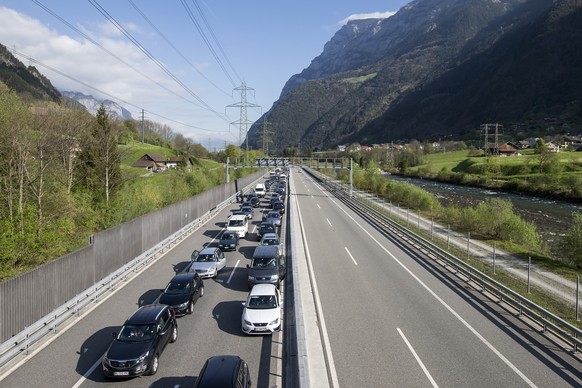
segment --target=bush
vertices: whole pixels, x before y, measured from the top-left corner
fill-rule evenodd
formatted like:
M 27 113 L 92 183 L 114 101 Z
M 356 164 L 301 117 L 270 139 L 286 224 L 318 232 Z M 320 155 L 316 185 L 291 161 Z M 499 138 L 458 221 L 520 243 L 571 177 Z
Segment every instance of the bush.
M 566 234 L 562 239 L 559 245 L 559 251 L 562 257 L 579 268 L 582 268 L 582 240 L 580 236 L 582 236 L 582 213 L 574 212 L 573 217 L 572 225 Z

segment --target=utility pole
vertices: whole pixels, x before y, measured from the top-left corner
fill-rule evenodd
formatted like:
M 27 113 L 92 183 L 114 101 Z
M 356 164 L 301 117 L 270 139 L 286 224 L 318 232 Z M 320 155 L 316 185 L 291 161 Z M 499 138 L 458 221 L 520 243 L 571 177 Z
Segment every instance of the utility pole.
M 251 107 L 256 108 L 256 107 L 260 108 L 260 106 L 256 104 L 250 103 L 247 100 L 247 91 L 254 91 L 254 89 L 247 86 L 244 81 L 241 86 L 234 89 L 233 90 L 240 92 L 240 102 L 226 106 L 229 107 L 236 107 L 240 108 L 240 119 L 237 121 L 231 123 L 239 126 L 239 145 L 242 146 L 243 142 L 243 137 L 246 144 L 247 158 L 248 156 L 249 147 L 248 140 L 248 126 L 251 122 L 247 121 L 247 108 Z
M 141 114 L 141 121 L 142 139 L 142 144 L 144 144 L 145 138 L 144 117 L 144 109 L 142 109 Z

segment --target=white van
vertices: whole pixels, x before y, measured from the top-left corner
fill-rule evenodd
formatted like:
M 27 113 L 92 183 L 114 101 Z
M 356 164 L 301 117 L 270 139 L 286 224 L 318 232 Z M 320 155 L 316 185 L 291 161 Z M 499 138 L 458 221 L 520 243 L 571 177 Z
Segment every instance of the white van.
M 259 198 L 261 198 L 265 196 L 266 194 L 266 189 L 264 184 L 263 183 L 260 183 L 256 184 L 254 191 Z
M 248 220 L 246 215 L 234 215 L 229 218 L 228 224 L 226 230 L 234 232 L 241 238 L 245 238 L 248 231 Z

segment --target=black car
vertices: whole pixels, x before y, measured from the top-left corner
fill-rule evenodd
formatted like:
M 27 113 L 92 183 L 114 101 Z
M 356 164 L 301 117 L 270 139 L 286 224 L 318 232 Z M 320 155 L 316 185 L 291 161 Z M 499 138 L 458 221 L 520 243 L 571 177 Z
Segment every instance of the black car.
M 255 197 L 251 197 L 250 200 L 251 205 L 256 208 L 260 206 L 260 201 L 258 197 L 254 196 Z
M 204 292 L 204 285 L 202 280 L 197 272 L 184 272 L 174 276 L 170 281 L 162 293 L 158 300 L 158 303 L 171 306 L 174 310 L 176 316 L 181 316 L 192 313 L 193 307 L 199 298 L 203 296 Z
M 222 251 L 231 250 L 236 250 L 239 244 L 239 238 L 237 233 L 230 231 L 224 231 L 221 236 L 219 241 L 218 246 Z
M 271 197 L 269 203 L 269 208 L 271 208 L 271 210 L 276 202 L 281 202 L 281 197 L 277 194 L 272 196 Z
M 218 387 L 225 388 L 229 387 L 236 388 L 251 388 L 251 382 L 249 369 L 247 363 L 239 357 L 234 355 L 222 355 L 212 357 L 207 360 L 199 374 L 194 387 L 199 388 L 209 387 L 214 388 Z
M 273 204 L 273 210 L 275 211 L 279 211 L 279 212 L 281 215 L 285 213 L 285 206 L 283 202 L 279 201 Z
M 261 241 L 260 240 L 264 234 L 269 233 L 277 233 L 276 229 L 273 223 L 264 221 L 258 226 L 257 231 L 257 240 Z
M 147 374 L 153 375 L 157 372 L 159 365 L 159 358 L 168 343 L 176 341 L 178 336 L 177 327 L 177 322 L 171 307 L 163 304 L 154 304 L 141 307 L 128 319 L 118 333 L 113 333 L 114 339 L 102 360 L 102 370 L 106 377 L 123 378 L 132 377 Z

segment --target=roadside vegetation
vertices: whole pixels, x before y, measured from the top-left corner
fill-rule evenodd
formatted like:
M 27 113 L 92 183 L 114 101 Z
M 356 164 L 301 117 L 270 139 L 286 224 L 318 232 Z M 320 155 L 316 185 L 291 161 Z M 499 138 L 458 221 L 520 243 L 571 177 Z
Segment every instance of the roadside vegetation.
M 225 161 L 227 157 L 236 158 L 244 154 L 239 148 L 229 144 L 226 150 L 212 154 L 199 144 L 172 132 L 168 127 L 152 122 L 146 123 L 143 133 L 139 132 L 134 120 L 120 121 L 110 120 L 102 106 L 95 117 L 82 110 L 47 102 L 27 102 L 0 83 L 0 281 L 17 275 L 87 245 L 90 235 L 190 197 L 226 181 Z M 152 173 L 143 168 L 131 167 L 133 163 L 147 153 L 159 154 L 165 157 L 180 156 L 191 161 L 191 166 L 184 165 L 158 173 Z M 252 173 L 255 169 L 231 170 L 231 179 Z

